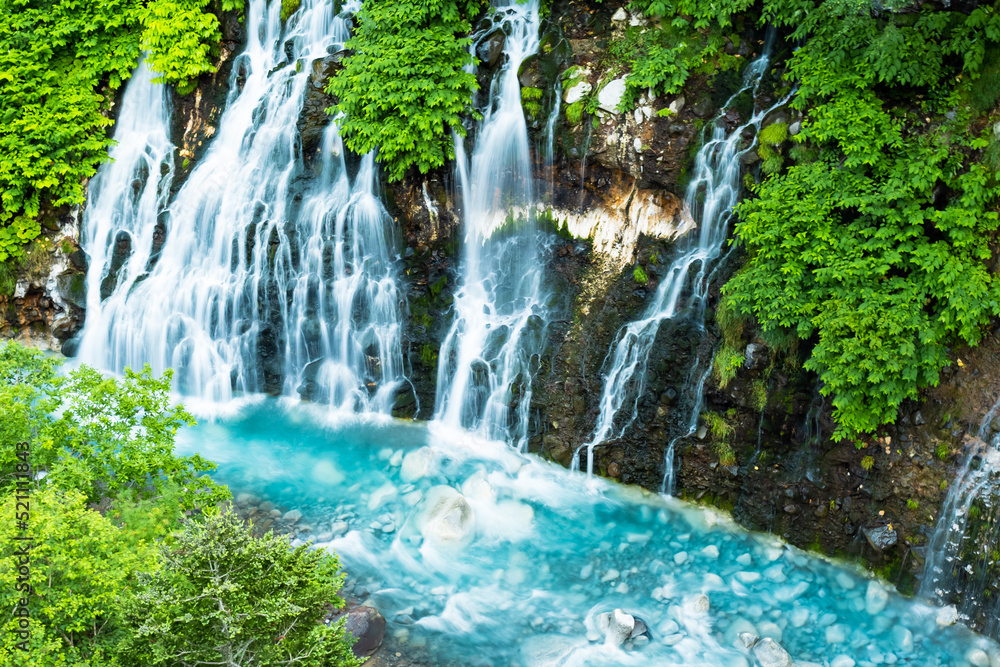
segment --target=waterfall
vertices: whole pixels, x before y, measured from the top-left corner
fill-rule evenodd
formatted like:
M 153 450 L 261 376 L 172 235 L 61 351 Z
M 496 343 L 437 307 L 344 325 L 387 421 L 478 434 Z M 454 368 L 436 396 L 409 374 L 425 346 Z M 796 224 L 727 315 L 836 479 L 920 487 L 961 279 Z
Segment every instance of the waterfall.
M 436 421 L 473 431 L 487 438 L 507 441 L 521 449 L 525 447 L 533 370 L 531 358 L 541 350 L 547 318 L 539 240 L 533 218 L 533 192 L 530 148 L 517 75 L 522 61 L 538 49 L 539 0 L 498 2 L 490 26 L 476 34 L 473 44 L 500 28 L 506 33 L 503 65 L 492 81 L 470 162 L 466 161 L 463 143 L 456 138 L 457 178 L 462 192 L 464 235 L 460 288 L 455 292 L 454 320 L 443 343 L 439 358 Z
M 645 389 L 647 359 L 661 324 L 666 320 L 673 319 L 686 308 L 699 326 L 703 326 L 705 303 L 710 283 L 728 233 L 729 221 L 739 196 L 741 156 L 755 144 L 741 149 L 743 134 L 750 126 L 757 130 L 768 112 L 788 101 L 786 97 L 769 108 L 755 112 L 749 121 L 727 134 L 721 113 L 711 125 L 711 137 L 697 153 L 693 175 L 687 188 L 684 205 L 698 223 L 697 229 L 679 242 L 678 251 L 641 318 L 626 325 L 618 333 L 614 347 L 605 362 L 607 368 L 596 427 L 591 440 L 580 448 L 587 447 L 587 475 L 593 475 L 594 448 L 609 439 L 619 437 L 637 416 L 639 398 Z M 668 448 L 664 493 L 672 492 L 673 470 L 672 456 L 675 441 L 695 431 L 707 371 L 699 372 L 692 369 L 687 388 L 691 394 L 692 416 L 688 421 L 688 431 L 672 441 Z M 743 87 L 723 105 L 723 113 L 739 95 L 749 90 L 755 94 L 770 61 L 773 31 L 769 31 L 763 53 L 745 69 Z M 631 396 L 632 412 L 627 422 L 616 430 L 615 419 Z M 578 450 L 573 465 L 578 466 Z
M 88 202 L 81 225 L 90 266 L 86 278 L 87 320 L 81 342 L 82 350 L 92 350 L 100 345 L 102 335 L 114 325 L 113 317 L 121 302 L 144 273 L 152 250 L 158 215 L 166 203 L 174 171 L 173 155 L 174 147 L 169 138 L 171 112 L 165 86 L 152 83 L 153 75 L 141 60 L 124 94 L 114 137 L 116 143 L 109 152 L 110 161 L 100 167 L 88 187 Z
M 937 523 L 926 548 L 926 560 L 919 595 L 941 604 L 958 603 L 958 608 L 966 618 L 975 620 L 980 614 L 984 633 L 995 635 L 1000 628 L 1000 603 L 997 599 L 996 581 L 990 572 L 1000 564 L 1000 534 L 996 529 L 999 519 L 997 499 L 1000 489 L 1000 436 L 996 435 L 987 443 L 991 430 L 991 423 L 1000 408 L 999 399 L 984 416 L 977 434 L 978 441 L 974 441 L 967 451 L 958 474 L 950 486 Z M 982 526 L 976 531 L 969 524 L 974 514 L 982 519 Z
M 127 225 L 97 205 L 128 192 L 100 174 L 92 187 L 85 246 L 91 261 L 88 315 L 80 351 L 83 361 L 115 372 L 149 363 L 157 373 L 173 367 L 176 387 L 190 402 L 229 402 L 235 395 L 268 391 L 294 395 L 299 390 L 344 409 L 390 411 L 394 391 L 401 382 L 400 297 L 396 289 L 391 220 L 376 199 L 372 156 L 366 157 L 351 189 L 334 125 L 324 135 L 319 181 L 310 187 L 297 124 L 315 61 L 337 51 L 348 37 L 349 18 L 334 14 L 332 2 L 309 0 L 282 26 L 279 0 L 249 0 L 246 12 L 247 47 L 233 62 L 228 99 L 213 140 L 169 205 L 163 206 L 169 178 L 160 178 L 160 199 L 130 217 Z M 133 238 L 132 255 L 106 300 L 93 287 L 113 270 L 114 229 L 122 229 Z M 123 105 L 118 132 L 149 122 L 150 106 Z M 139 76 L 129 83 L 128 97 L 150 86 Z M 159 249 L 151 240 L 155 233 L 166 237 Z M 159 125 L 166 128 L 165 110 Z

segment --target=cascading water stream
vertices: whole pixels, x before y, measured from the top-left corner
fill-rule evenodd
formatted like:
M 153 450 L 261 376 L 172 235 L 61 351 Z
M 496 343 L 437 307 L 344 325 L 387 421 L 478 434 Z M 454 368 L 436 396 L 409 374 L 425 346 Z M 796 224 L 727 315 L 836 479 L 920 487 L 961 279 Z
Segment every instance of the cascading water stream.
M 530 148 L 517 75 L 521 63 L 538 49 L 539 0 L 513 1 L 497 3 L 492 26 L 476 35 L 480 39 L 501 27 L 507 35 L 504 46 L 505 61 L 491 85 L 470 163 L 466 164 L 463 143 L 456 138 L 457 180 L 461 185 L 465 230 L 461 285 L 455 295 L 455 318 L 440 351 L 435 421 L 476 432 L 486 438 L 506 441 L 522 449 L 526 445 L 532 374 L 532 357 L 540 350 L 547 321 L 539 240 L 532 216 L 533 190 Z
M 91 267 L 86 276 L 87 316 L 81 347 L 85 351 L 94 351 L 101 346 L 107 333 L 114 325 L 113 317 L 139 278 L 145 274 L 152 249 L 158 214 L 166 204 L 174 171 L 173 155 L 174 147 L 169 138 L 171 112 L 166 87 L 151 82 L 154 76 L 141 61 L 127 86 L 114 135 L 116 143 L 110 151 L 110 161 L 101 166 L 89 185 L 87 205 L 81 226 Z M 98 361 L 92 357 L 84 357 L 91 361 Z
M 372 156 L 365 158 L 351 189 L 334 124 L 324 133 L 320 175 L 310 187 L 297 126 L 313 62 L 338 50 L 348 36 L 348 17 L 334 14 L 332 2 L 306 0 L 282 28 L 279 1 L 251 0 L 246 7 L 246 49 L 234 60 L 229 97 L 213 141 L 169 206 L 146 207 L 127 229 L 93 205 L 86 246 L 91 258 L 90 286 L 102 281 L 112 267 L 115 229 L 122 228 L 133 237 L 133 253 L 109 297 L 101 303 L 92 289 L 80 354 L 84 362 L 113 371 L 150 364 L 157 373 L 173 367 L 177 387 L 190 403 L 228 401 L 238 394 L 281 391 L 293 397 L 297 392 L 344 409 L 389 411 L 401 380 L 400 296 L 396 290 L 392 222 L 376 198 Z M 92 202 L 99 203 L 125 190 L 105 179 L 91 189 Z M 165 237 L 161 249 L 153 247 L 158 213 Z M 139 122 L 123 107 L 120 128 Z M 137 78 L 128 90 L 144 84 Z
M 770 107 L 756 112 L 746 123 L 727 134 L 720 115 L 713 124 L 712 137 L 697 153 L 693 178 L 688 186 L 684 205 L 699 223 L 698 237 L 690 235 L 680 242 L 679 252 L 662 279 L 655 295 L 641 319 L 630 323 L 620 330 L 615 346 L 605 363 L 609 370 L 606 374 L 597 423 L 591 440 L 578 450 L 572 465 L 579 466 L 579 451 L 587 447 L 587 475 L 593 475 L 594 448 L 610 438 L 618 437 L 637 417 L 638 401 L 645 387 L 647 359 L 661 324 L 676 317 L 685 307 L 691 310 L 697 325 L 703 326 L 705 302 L 715 265 L 727 238 L 728 224 L 739 194 L 741 158 L 754 144 L 741 149 L 742 135 L 750 126 L 757 130 L 768 112 L 787 101 L 787 96 Z M 755 97 L 760 82 L 769 65 L 773 34 L 770 30 L 763 52 L 745 71 L 743 87 L 723 106 L 723 111 L 742 93 L 750 90 Z M 693 417 L 689 421 L 688 435 L 696 429 L 706 371 L 690 373 Z M 669 494 L 672 490 L 673 467 L 672 457 L 675 438 L 667 449 L 668 460 L 663 491 Z M 632 414 L 627 423 L 616 430 L 614 421 L 630 396 L 633 401 Z M 688 299 L 682 303 L 682 297 L 689 291 Z
M 992 421 L 1000 408 L 999 399 L 985 415 L 976 434 L 979 441 L 971 446 L 955 479 L 950 486 L 936 527 L 926 548 L 926 560 L 919 595 L 940 604 L 947 604 L 957 601 L 959 610 L 966 618 L 981 621 L 983 632 L 995 636 L 1000 628 L 1000 603 L 997 599 L 997 583 L 990 575 L 1000 563 L 1000 535 L 996 529 L 1000 483 L 1000 434 L 989 439 Z M 976 515 L 982 524 L 978 531 L 973 531 L 969 521 Z

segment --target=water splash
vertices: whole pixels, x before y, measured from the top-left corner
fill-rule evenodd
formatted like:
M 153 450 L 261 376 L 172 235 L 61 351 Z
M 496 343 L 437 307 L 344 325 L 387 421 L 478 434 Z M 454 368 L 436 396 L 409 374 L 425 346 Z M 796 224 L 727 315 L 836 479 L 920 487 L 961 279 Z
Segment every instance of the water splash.
M 173 367 L 176 386 L 191 402 L 226 403 L 238 396 L 265 391 L 295 395 L 300 389 L 317 399 L 345 409 L 389 411 L 401 378 L 400 299 L 394 280 L 391 221 L 375 197 L 374 167 L 370 156 L 365 159 L 352 189 L 349 185 L 335 126 L 325 132 L 319 182 L 310 188 L 297 125 L 315 61 L 337 51 L 348 37 L 348 15 L 334 15 L 332 2 L 306 0 L 283 28 L 278 0 L 251 0 L 246 7 L 247 47 L 234 61 L 229 95 L 213 141 L 168 207 L 157 201 L 160 223 L 151 212 L 135 222 L 142 236 L 129 263 L 129 270 L 108 299 L 90 308 L 80 355 L 85 362 L 114 371 L 149 363 L 157 373 Z M 110 267 L 107 233 L 94 233 L 89 248 L 93 283 Z M 91 193 L 94 202 L 115 195 L 110 181 Z M 166 239 L 155 253 L 149 239 L 159 223 Z M 118 124 L 126 127 L 134 121 L 125 108 Z
M 492 81 L 470 164 L 466 159 L 463 144 L 456 138 L 457 178 L 461 188 L 465 228 L 461 287 L 455 292 L 455 318 L 440 350 L 435 421 L 473 431 L 484 437 L 506 441 L 522 449 L 526 446 L 533 365 L 532 358 L 541 349 L 547 318 L 538 237 L 532 215 L 533 191 L 530 148 L 517 75 L 521 63 L 538 49 L 539 0 L 511 1 L 496 4 L 492 25 L 476 34 L 472 44 L 500 28 L 506 33 L 504 49 L 505 62 Z
M 950 486 L 937 524 L 927 546 L 924 574 L 919 593 L 923 597 L 941 604 L 958 603 L 959 610 L 965 618 L 978 622 L 986 633 L 995 636 L 1000 628 L 1000 603 L 997 599 L 997 583 L 992 575 L 1000 563 L 1000 533 L 995 529 L 1000 519 L 997 499 L 1000 494 L 1000 434 L 989 439 L 992 421 L 1000 409 L 1000 398 L 984 416 L 974 440 L 969 446 L 957 476 Z M 975 517 L 981 519 L 979 528 L 974 530 L 969 521 Z
M 686 308 L 699 328 L 703 326 L 706 297 L 728 234 L 728 224 L 739 194 L 741 158 L 757 141 L 742 149 L 742 135 L 748 128 L 759 129 L 761 122 L 771 110 L 787 102 L 787 96 L 770 107 L 757 111 L 745 124 L 727 134 L 721 113 L 712 124 L 712 136 L 697 153 L 693 177 L 688 185 L 684 206 L 699 223 L 698 237 L 691 234 L 680 242 L 678 254 L 668 269 L 642 318 L 627 325 L 619 331 L 615 345 L 606 362 L 607 371 L 595 430 L 590 441 L 577 450 L 573 465 L 578 467 L 579 451 L 586 447 L 588 476 L 593 474 L 594 448 L 609 439 L 619 437 L 637 417 L 639 398 L 645 389 L 647 360 L 661 324 L 676 317 Z M 750 91 L 755 95 L 760 82 L 769 65 L 773 35 L 770 31 L 762 55 L 747 67 L 742 88 L 723 105 L 723 111 L 742 93 Z M 685 390 L 692 394 L 693 417 L 689 421 L 688 436 L 696 426 L 702 391 L 707 372 L 688 374 L 698 379 L 695 384 L 687 383 Z M 663 483 L 666 494 L 672 490 L 673 448 L 676 438 L 668 448 L 667 474 Z M 626 423 L 616 428 L 615 421 L 623 407 L 631 397 L 632 411 Z

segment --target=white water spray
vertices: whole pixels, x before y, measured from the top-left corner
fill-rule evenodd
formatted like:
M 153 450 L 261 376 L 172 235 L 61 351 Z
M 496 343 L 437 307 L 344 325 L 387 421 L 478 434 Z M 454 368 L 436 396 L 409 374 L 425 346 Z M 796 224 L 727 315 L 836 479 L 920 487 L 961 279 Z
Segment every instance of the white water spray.
M 538 49 L 539 1 L 497 3 L 493 23 L 507 34 L 504 48 L 505 62 L 491 84 L 470 165 L 466 164 L 463 143 L 456 139 L 457 175 L 461 186 L 465 226 L 462 284 L 455 294 L 455 319 L 441 348 L 438 373 L 436 421 L 473 431 L 484 437 L 506 441 L 520 448 L 525 448 L 533 369 L 532 358 L 542 347 L 546 317 L 538 239 L 532 218 L 533 191 L 530 146 L 521 101 L 517 73 L 522 61 Z M 482 38 L 496 29 L 492 26 L 478 34 Z
M 642 318 L 623 327 L 619 332 L 615 346 L 606 363 L 608 367 L 595 430 L 591 440 L 580 448 L 587 447 L 587 475 L 593 475 L 594 448 L 609 439 L 618 438 L 637 417 L 639 398 L 645 389 L 647 360 L 661 323 L 674 318 L 686 307 L 700 327 L 703 323 L 706 297 L 713 273 L 727 237 L 729 222 L 739 194 L 741 158 L 755 143 L 741 149 L 742 135 L 749 126 L 757 130 L 768 112 L 787 101 L 787 96 L 768 109 L 757 111 L 748 122 L 727 134 L 720 115 L 713 124 L 712 137 L 697 153 L 694 174 L 688 186 L 684 205 L 699 224 L 698 237 L 691 234 L 680 242 L 678 254 L 668 269 Z M 769 64 L 772 38 L 770 33 L 763 52 L 745 71 L 743 87 L 724 105 L 723 110 L 739 95 L 748 90 L 755 92 Z M 697 380 L 692 387 L 694 416 L 689 422 L 688 436 L 696 428 L 702 390 L 707 373 L 695 373 Z M 621 428 L 615 428 L 615 420 L 624 405 L 631 397 L 633 414 Z M 672 459 L 667 464 L 664 493 L 672 492 L 673 468 Z M 672 458 L 675 439 L 668 448 L 668 456 Z M 579 465 L 578 456 L 574 456 L 574 467 Z

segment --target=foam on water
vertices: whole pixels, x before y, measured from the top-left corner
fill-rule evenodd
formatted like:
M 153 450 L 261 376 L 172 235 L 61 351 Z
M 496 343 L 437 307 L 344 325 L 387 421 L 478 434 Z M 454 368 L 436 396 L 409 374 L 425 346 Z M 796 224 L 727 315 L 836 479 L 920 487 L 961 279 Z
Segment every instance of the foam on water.
M 201 453 L 219 462 L 218 478 L 234 490 L 263 496 L 285 509 L 299 509 L 308 528 L 302 535 L 338 552 L 349 575 L 347 594 L 371 600 L 388 619 L 390 634 L 401 650 L 430 651 L 435 665 L 754 665 L 738 634 L 748 632 L 777 640 L 800 665 L 971 665 L 985 657 L 987 664 L 1000 665 L 1000 648 L 960 625 L 939 627 L 939 609 L 903 598 L 881 583 L 784 544 L 772 537 L 746 532 L 716 512 L 572 472 L 494 442 L 473 439 L 459 431 L 398 421 L 333 423 L 311 406 L 281 406 L 269 400 L 230 421 L 204 424 L 181 434 L 181 450 Z M 618 608 L 643 621 L 649 631 L 618 646 L 605 641 L 601 615 Z

